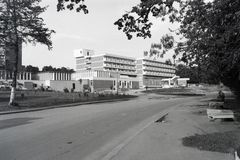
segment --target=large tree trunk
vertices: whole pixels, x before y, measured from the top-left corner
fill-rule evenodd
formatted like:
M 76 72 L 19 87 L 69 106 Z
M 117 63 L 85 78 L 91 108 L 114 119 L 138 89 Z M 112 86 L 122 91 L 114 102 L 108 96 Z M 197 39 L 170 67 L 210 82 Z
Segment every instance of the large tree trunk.
M 10 98 L 9 105 L 16 105 L 15 100 L 16 91 L 17 81 L 18 66 L 18 62 L 19 46 L 19 38 L 17 38 L 17 41 L 14 48 L 15 48 L 14 51 L 15 54 L 14 59 L 13 73 L 13 77 L 12 86 Z

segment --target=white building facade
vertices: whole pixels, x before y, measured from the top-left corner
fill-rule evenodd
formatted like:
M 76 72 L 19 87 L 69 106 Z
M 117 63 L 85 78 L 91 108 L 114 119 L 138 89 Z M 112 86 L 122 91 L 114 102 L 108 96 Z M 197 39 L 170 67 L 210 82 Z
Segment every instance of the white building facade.
M 74 51 L 74 56 L 76 59 L 76 68 L 77 72 L 79 71 L 94 70 L 106 71 L 118 73 L 126 78 L 134 78 L 138 81 L 140 89 L 141 88 L 148 86 L 146 87 L 153 87 L 155 88 L 163 86 L 161 80 L 165 78 L 170 78 L 175 76 L 175 66 L 171 65 L 168 65 L 163 62 L 160 61 L 143 58 L 135 59 L 137 58 L 123 56 L 119 55 L 104 53 L 106 54 L 94 55 L 94 50 L 84 49 L 79 49 Z

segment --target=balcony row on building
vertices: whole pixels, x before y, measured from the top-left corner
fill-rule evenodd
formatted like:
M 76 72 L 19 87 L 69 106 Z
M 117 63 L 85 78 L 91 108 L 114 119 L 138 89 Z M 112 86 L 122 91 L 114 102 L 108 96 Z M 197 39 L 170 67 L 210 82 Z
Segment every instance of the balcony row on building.
M 131 65 L 135 65 L 136 61 L 135 63 L 135 60 L 128 59 L 124 58 L 117 58 L 112 56 L 112 58 L 109 54 L 109 56 L 106 55 L 103 60 L 106 62 L 112 62 L 114 64 L 118 64 Z
M 145 59 L 140 59 L 138 60 L 143 60 L 143 62 L 141 62 L 145 65 L 150 66 L 160 67 L 165 68 L 169 68 L 174 69 L 175 67 L 176 66 L 165 64 L 165 63 L 153 60 Z
M 160 72 L 146 71 L 144 71 L 143 74 L 146 75 L 152 75 L 153 76 L 166 77 L 164 78 L 168 77 L 168 78 L 176 76 L 175 75 L 175 74 Z
M 110 63 L 106 62 L 105 64 L 104 62 L 104 67 L 109 68 L 116 68 L 125 69 L 132 70 L 136 70 L 136 66 L 135 65 L 133 66 L 126 64 L 120 64 Z
M 143 66 L 143 70 L 153 71 L 157 71 L 169 73 L 175 73 L 175 70 L 174 69 L 162 68 L 155 67 Z

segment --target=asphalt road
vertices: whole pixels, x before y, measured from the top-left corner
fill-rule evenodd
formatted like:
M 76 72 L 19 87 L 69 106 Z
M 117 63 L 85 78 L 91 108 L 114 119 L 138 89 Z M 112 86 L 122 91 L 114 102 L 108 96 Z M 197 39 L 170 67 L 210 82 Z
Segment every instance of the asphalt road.
M 188 102 L 200 97 L 185 98 L 155 99 L 148 99 L 154 95 L 149 95 L 147 96 L 140 96 L 139 98 L 128 101 L 124 101 L 98 104 L 84 105 L 73 107 L 62 108 L 39 111 L 5 115 L 0 115 L 0 160 L 71 160 L 94 159 L 100 159 L 112 150 L 118 143 L 131 134 L 133 130 L 137 130 L 136 126 L 151 119 L 156 114 L 173 106 Z

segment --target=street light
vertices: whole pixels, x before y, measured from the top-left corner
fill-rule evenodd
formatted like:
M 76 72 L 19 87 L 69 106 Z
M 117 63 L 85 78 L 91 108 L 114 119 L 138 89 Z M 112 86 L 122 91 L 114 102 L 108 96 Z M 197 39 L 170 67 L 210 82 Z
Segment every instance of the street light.
M 117 88 L 117 96 L 118 94 L 118 74 L 119 74 L 117 70 L 117 84 L 116 82 Z

